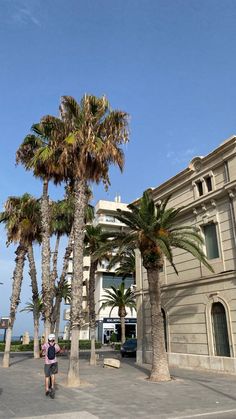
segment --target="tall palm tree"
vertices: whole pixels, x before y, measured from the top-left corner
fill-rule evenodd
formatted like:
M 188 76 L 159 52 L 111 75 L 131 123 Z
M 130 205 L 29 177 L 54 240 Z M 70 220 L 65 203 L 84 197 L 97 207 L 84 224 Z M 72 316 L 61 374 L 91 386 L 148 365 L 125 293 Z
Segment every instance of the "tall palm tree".
M 136 309 L 135 298 L 133 293 L 130 287 L 125 290 L 125 283 L 123 280 L 118 289 L 111 285 L 111 289 L 105 289 L 105 294 L 101 300 L 102 304 L 99 311 L 108 307 L 112 307 L 111 308 L 109 315 L 110 316 L 113 309 L 118 307 L 118 314 L 120 318 L 121 326 L 121 343 L 123 344 L 126 338 L 125 335 L 125 318 L 127 314 L 126 308 L 130 308 L 131 310 Z
M 10 351 L 11 339 L 17 308 L 20 301 L 20 295 L 23 276 L 23 269 L 26 255 L 28 250 L 29 260 L 33 263 L 32 245 L 33 241 L 38 240 L 40 236 L 39 225 L 39 207 L 37 201 L 28 194 L 25 194 L 21 197 L 9 197 L 5 204 L 5 211 L 0 214 L 0 222 L 4 222 L 7 232 L 7 245 L 11 243 L 19 243 L 16 251 L 15 268 L 13 275 L 12 294 L 10 308 L 10 319 L 7 332 L 5 349 L 3 361 L 3 367 L 9 367 Z M 32 266 L 30 263 L 30 269 L 32 284 L 32 290 L 35 286 L 34 281 L 36 280 L 32 271 Z
M 65 127 L 63 123 L 59 118 L 46 117 L 42 118 L 39 124 L 34 124 L 31 129 L 32 133 L 26 136 L 16 153 L 16 162 L 23 164 L 26 170 L 32 170 L 35 177 L 40 178 L 43 182 L 43 190 L 41 202 L 41 217 L 42 239 L 42 286 L 43 312 L 45 331 L 45 339 L 50 332 L 50 327 L 54 286 L 51 282 L 50 271 L 50 209 L 48 191 L 48 184 L 51 179 L 55 183 L 59 183 L 64 180 L 63 169 L 58 163 L 60 152 L 63 147 L 63 141 L 68 132 L 65 131 Z
M 159 274 L 160 270 L 163 266 L 164 255 L 177 273 L 173 258 L 173 248 L 179 248 L 189 252 L 212 271 L 212 267 L 210 266 L 202 249 L 203 240 L 195 227 L 189 226 L 178 226 L 177 217 L 182 209 L 167 208 L 168 199 L 166 199 L 159 204 L 155 204 L 152 198 L 150 191 L 146 191 L 138 203 L 129 205 L 130 211 L 124 211 L 118 210 L 116 217 L 118 219 L 129 227 L 129 232 L 119 238 L 123 246 L 132 244 L 140 250 L 143 265 L 147 272 L 147 276 L 149 288 L 149 294 L 151 310 L 151 328 L 152 350 L 152 368 L 150 376 L 150 381 L 165 381 L 170 380 L 169 368 L 165 348 L 164 331 L 162 314 L 161 309 L 161 292 Z
M 74 240 L 73 263 L 74 272 L 72 286 L 71 319 L 71 347 L 68 377 L 68 385 L 80 385 L 79 370 L 79 352 L 78 343 L 80 327 L 82 316 L 83 251 L 84 237 L 85 232 L 84 215 L 87 202 L 86 192 L 87 184 L 90 181 L 98 183 L 102 181 L 109 186 L 109 165 L 116 164 L 121 169 L 123 168 L 124 158 L 121 145 L 128 141 L 127 118 L 127 113 L 120 111 L 111 111 L 108 100 L 104 97 L 98 98 L 91 95 L 85 95 L 79 104 L 72 97 L 66 96 L 62 98 L 60 110 L 62 120 L 69 129 L 71 133 L 65 140 L 67 145 L 62 155 L 61 163 L 68 170 L 67 177 L 72 176 L 74 183 L 75 213 L 74 224 Z

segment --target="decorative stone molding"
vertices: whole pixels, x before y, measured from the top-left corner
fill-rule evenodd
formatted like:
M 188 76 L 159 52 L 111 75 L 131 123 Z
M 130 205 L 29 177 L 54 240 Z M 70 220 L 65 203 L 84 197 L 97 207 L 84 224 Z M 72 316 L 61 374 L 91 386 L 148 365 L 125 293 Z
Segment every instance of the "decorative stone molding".
M 198 172 L 202 169 L 202 157 L 198 156 L 196 157 L 194 157 L 189 164 L 189 169 L 193 171 Z
M 217 205 L 215 200 L 213 199 L 212 198 L 210 202 L 213 207 L 217 207 L 215 206 Z

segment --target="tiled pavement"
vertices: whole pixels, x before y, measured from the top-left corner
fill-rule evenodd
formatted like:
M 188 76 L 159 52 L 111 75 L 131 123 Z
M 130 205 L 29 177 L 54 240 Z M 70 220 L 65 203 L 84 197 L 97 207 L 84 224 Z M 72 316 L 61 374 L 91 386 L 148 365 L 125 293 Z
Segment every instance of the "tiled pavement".
M 88 359 L 88 353 L 81 353 L 80 370 L 83 385 L 76 389 L 66 388 L 65 382 L 68 365 L 68 359 L 63 357 L 59 359 L 58 389 L 54 400 L 45 397 L 44 390 L 43 360 L 34 360 L 31 355 L 21 354 L 12 356 L 10 369 L 5 369 L 0 366 L 0 419 L 17 418 L 60 419 L 121 419 L 142 418 L 179 419 L 196 418 L 223 419 L 236 418 L 236 376 L 213 373 L 179 369 L 171 370 L 173 381 L 165 383 L 152 383 L 147 380 L 148 369 L 137 366 L 134 359 L 122 359 L 120 369 L 103 368 L 102 360 L 103 356 L 115 357 L 115 353 L 100 353 L 100 359 L 96 367 L 89 366 Z

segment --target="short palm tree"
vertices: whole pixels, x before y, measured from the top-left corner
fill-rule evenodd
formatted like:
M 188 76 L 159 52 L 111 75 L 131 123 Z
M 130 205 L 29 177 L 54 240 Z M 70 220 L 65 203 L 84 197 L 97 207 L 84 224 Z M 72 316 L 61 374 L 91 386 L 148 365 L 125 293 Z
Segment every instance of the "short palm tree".
M 207 261 L 204 253 L 201 248 L 203 241 L 196 228 L 191 226 L 178 226 L 177 218 L 181 209 L 167 208 L 168 200 L 167 199 L 156 205 L 152 198 L 150 191 L 146 191 L 138 203 L 129 205 L 130 211 L 124 211 L 118 210 L 116 217 L 118 219 L 129 227 L 129 232 L 120 237 L 120 242 L 123 246 L 132 245 L 139 249 L 141 253 L 142 261 L 144 267 L 147 271 L 147 276 L 149 287 L 149 294 L 151 309 L 151 327 L 152 349 L 152 368 L 150 378 L 153 381 L 166 381 L 170 379 L 167 357 L 165 349 L 164 332 L 163 321 L 161 309 L 161 292 L 159 274 L 160 270 L 163 266 L 163 259 L 165 256 L 177 273 L 173 258 L 173 248 L 179 248 L 189 252 L 212 271 L 211 267 Z
M 36 273 L 33 268 L 34 263 L 32 242 L 36 240 L 40 240 L 39 213 L 39 206 L 38 201 L 28 194 L 25 194 L 21 197 L 9 197 L 5 204 L 5 211 L 0 214 L 0 222 L 4 222 L 7 232 L 7 244 L 14 243 L 19 243 L 16 252 L 16 264 L 13 276 L 12 292 L 10 310 L 10 319 L 7 333 L 3 364 L 4 367 L 9 367 L 10 351 L 11 337 L 18 305 L 20 301 L 21 283 L 22 285 L 24 263 L 27 252 L 29 257 L 31 281 L 33 294 L 33 300 L 37 295 L 37 284 Z
M 40 297 L 38 297 L 37 303 L 33 302 L 33 300 L 28 301 L 23 309 L 20 310 L 20 312 L 24 312 L 33 313 L 36 306 L 37 313 L 40 318 L 41 313 L 42 315 L 43 309 L 43 305 L 42 298 Z
M 66 281 L 61 284 L 60 285 L 60 280 L 59 283 L 55 288 L 56 300 L 54 306 L 56 309 L 56 319 L 55 326 L 53 330 L 55 333 L 55 337 L 56 341 L 58 341 L 60 326 L 60 322 L 61 304 L 63 299 L 66 304 L 71 303 L 71 285 L 67 282 Z
M 95 301 L 95 276 L 99 263 L 105 258 L 107 253 L 105 245 L 107 236 L 102 230 L 101 226 L 86 225 L 85 234 L 85 247 L 84 252 L 85 256 L 90 256 L 90 268 L 89 272 L 88 293 L 89 319 L 90 332 L 91 346 L 90 361 L 90 365 L 96 365 L 95 341 L 96 329 L 96 324 Z
M 73 196 L 67 188 L 65 199 L 54 204 L 52 210 L 52 231 L 57 237 L 54 254 L 53 255 L 53 269 L 51 274 L 52 276 L 51 281 L 55 284 L 54 291 L 54 299 L 51 320 L 51 330 L 55 332 L 56 340 L 58 339 L 58 335 L 60 320 L 60 313 L 61 303 L 68 288 L 67 277 L 69 262 L 71 255 L 73 252 L 73 232 L 74 210 L 74 201 Z M 62 271 L 57 283 L 55 283 L 57 276 L 57 256 L 60 237 L 63 235 L 68 236 L 68 242 L 64 254 Z M 85 210 L 85 222 L 91 222 L 94 215 L 94 210 L 92 206 L 88 204 Z M 89 189 L 87 192 L 88 198 L 91 195 Z M 70 300 L 71 298 L 71 288 L 70 290 Z
M 126 308 L 130 308 L 131 310 L 136 309 L 135 298 L 133 293 L 130 287 L 125 290 L 125 283 L 126 282 L 122 281 L 118 289 L 111 285 L 111 289 L 104 289 L 105 294 L 101 300 L 102 304 L 99 311 L 100 311 L 108 307 L 112 307 L 109 314 L 109 317 L 114 308 L 118 308 L 118 316 L 120 317 L 121 325 L 121 343 L 125 343 L 125 318 L 127 314 Z
M 60 110 L 62 120 L 71 133 L 66 139 L 66 147 L 62 155 L 61 163 L 68 171 L 67 176 L 73 178 L 75 206 L 74 233 L 73 270 L 71 313 L 71 347 L 68 377 L 68 385 L 72 386 L 80 384 L 79 372 L 79 356 L 78 341 L 81 321 L 83 317 L 82 310 L 83 256 L 84 234 L 85 232 L 84 215 L 87 204 L 86 190 L 88 182 L 93 182 L 98 183 L 102 181 L 109 186 L 109 168 L 111 164 L 118 165 L 121 170 L 125 161 L 121 147 L 122 144 L 128 141 L 127 116 L 125 112 L 111 110 L 108 100 L 104 97 L 99 98 L 91 95 L 85 95 L 79 104 L 72 97 L 66 96 L 62 98 Z
M 122 277 L 122 279 L 132 276 L 134 280 L 134 284 L 136 282 L 135 277 L 135 251 L 133 247 L 125 246 L 126 247 L 122 248 L 118 251 L 116 253 L 110 260 L 107 270 L 110 271 L 114 266 L 118 265 L 115 270 L 115 274 Z

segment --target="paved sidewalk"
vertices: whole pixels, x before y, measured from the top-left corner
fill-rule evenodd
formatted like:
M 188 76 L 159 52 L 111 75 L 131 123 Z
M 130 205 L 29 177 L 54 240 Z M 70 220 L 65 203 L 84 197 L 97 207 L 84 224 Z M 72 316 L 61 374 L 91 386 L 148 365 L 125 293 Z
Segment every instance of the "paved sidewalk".
M 236 376 L 179 369 L 172 370 L 171 373 L 174 379 L 170 382 L 164 383 L 151 383 L 147 379 L 148 370 L 137 366 L 134 359 L 122 359 L 120 369 L 103 368 L 102 363 L 103 356 L 120 356 L 113 352 L 99 352 L 100 358 L 97 367 L 90 367 L 88 363 L 88 353 L 85 352 L 81 354 L 80 368 L 83 385 L 76 389 L 66 388 L 65 383 L 69 360 L 65 357 L 59 357 L 58 389 L 54 400 L 44 397 L 44 386 L 43 360 L 33 360 L 32 355 L 22 354 L 14 354 L 11 360 L 11 366 L 8 370 L 0 367 L 0 419 L 18 418 L 57 419 L 132 419 L 136 418 L 151 419 L 155 418 L 166 419 L 213 418 L 223 419 L 236 418 Z

